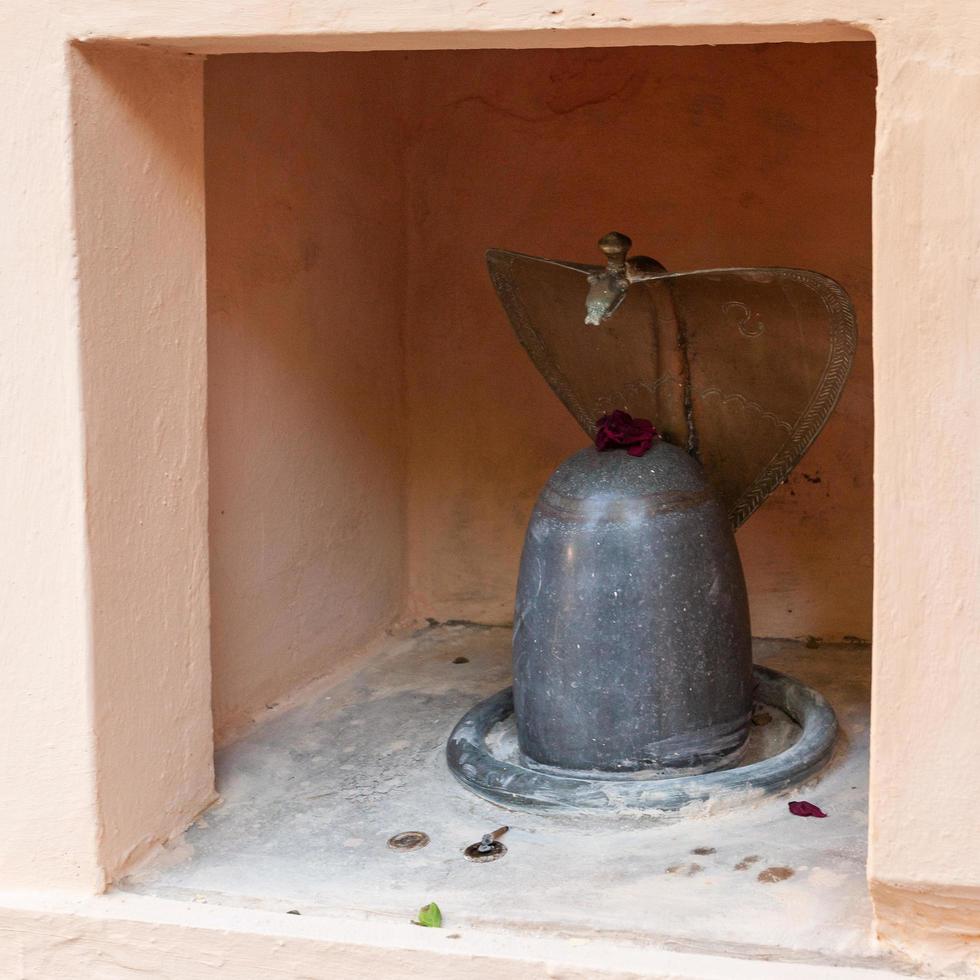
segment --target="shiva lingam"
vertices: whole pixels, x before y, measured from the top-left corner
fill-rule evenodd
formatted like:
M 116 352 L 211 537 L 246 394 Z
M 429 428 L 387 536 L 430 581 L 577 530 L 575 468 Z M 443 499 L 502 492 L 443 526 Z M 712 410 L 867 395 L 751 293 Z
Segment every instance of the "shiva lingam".
M 793 678 L 753 664 L 748 603 L 734 532 L 785 479 L 828 420 L 849 373 L 857 338 L 852 305 L 841 286 L 817 272 L 780 268 L 738 268 L 672 273 L 650 257 L 629 257 L 630 238 L 613 232 L 600 239 L 604 268 L 495 250 L 486 253 L 490 276 L 519 340 L 560 399 L 595 443 L 563 461 L 547 482 L 531 515 L 521 561 L 514 617 L 513 686 L 471 708 L 451 734 L 446 754 L 453 775 L 481 796 L 508 806 L 672 811 L 705 800 L 717 806 L 786 788 L 813 775 L 829 758 L 837 730 L 835 714 L 820 694 Z M 784 751 L 742 765 L 754 702 L 777 707 L 799 725 L 800 736 Z

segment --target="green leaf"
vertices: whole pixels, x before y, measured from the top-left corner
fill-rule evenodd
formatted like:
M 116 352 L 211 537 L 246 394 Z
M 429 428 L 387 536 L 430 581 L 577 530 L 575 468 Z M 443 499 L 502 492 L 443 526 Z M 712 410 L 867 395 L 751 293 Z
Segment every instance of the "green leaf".
M 438 906 L 435 902 L 431 902 L 426 905 L 421 907 L 418 914 L 417 924 L 425 927 L 440 928 L 442 925 L 442 913 Z

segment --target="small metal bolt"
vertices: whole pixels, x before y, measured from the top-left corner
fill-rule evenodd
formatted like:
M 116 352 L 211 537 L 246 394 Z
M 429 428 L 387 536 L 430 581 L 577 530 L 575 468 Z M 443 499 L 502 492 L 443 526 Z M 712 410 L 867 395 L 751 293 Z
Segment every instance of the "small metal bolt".
M 464 854 L 467 859 L 477 862 L 486 862 L 495 860 L 504 855 L 507 850 L 506 846 L 500 842 L 499 838 L 509 830 L 509 826 L 503 826 L 494 831 L 483 835 L 480 841 L 470 845 L 464 850 Z

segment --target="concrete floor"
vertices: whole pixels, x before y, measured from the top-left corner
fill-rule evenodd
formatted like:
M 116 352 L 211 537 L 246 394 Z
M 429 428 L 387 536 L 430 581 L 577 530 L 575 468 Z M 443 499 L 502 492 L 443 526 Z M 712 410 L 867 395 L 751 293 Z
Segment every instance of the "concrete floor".
M 825 646 L 814 650 L 784 640 L 756 642 L 756 661 L 793 674 L 822 691 L 838 711 L 842 732 L 835 758 L 822 776 L 805 788 L 737 810 L 669 823 L 638 816 L 560 816 L 507 811 L 468 793 L 448 774 L 443 757 L 445 738 L 471 703 L 509 683 L 509 629 L 442 626 L 392 640 L 345 679 L 289 711 L 274 710 L 248 736 L 218 753 L 216 761 L 221 802 L 151 864 L 118 885 L 121 889 L 153 896 L 318 916 L 343 915 L 379 921 L 409 922 L 421 904 L 435 900 L 443 910 L 447 930 L 484 928 L 655 943 L 663 948 L 704 950 L 732 955 L 908 969 L 875 949 L 865 879 L 870 658 L 865 648 Z M 473 864 L 462 858 L 462 848 L 501 824 L 509 824 L 506 856 L 492 864 Z M 428 848 L 398 853 L 385 846 L 390 835 L 420 829 L 432 837 Z M 809 799 L 829 813 L 827 820 L 794 817 L 787 810 L 788 799 Z

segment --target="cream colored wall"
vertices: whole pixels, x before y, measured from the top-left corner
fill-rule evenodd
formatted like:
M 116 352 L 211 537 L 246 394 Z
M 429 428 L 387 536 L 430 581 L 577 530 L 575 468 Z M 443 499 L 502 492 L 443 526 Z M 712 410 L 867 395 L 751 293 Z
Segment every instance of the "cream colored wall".
M 94 494 L 118 491 L 148 506 L 155 498 L 152 482 L 84 483 L 84 434 L 92 419 L 81 415 L 80 290 L 74 274 L 75 248 L 94 249 L 76 227 L 70 188 L 72 112 L 65 44 L 70 38 L 123 40 L 198 52 L 388 48 L 720 43 L 771 40 L 840 40 L 875 33 L 879 71 L 874 203 L 875 489 L 875 653 L 870 870 L 880 929 L 892 940 L 919 942 L 953 931 L 954 938 L 980 937 L 980 854 L 970 838 L 980 800 L 974 753 L 980 737 L 980 660 L 973 655 L 979 630 L 976 485 L 980 482 L 980 442 L 970 436 L 977 408 L 975 325 L 980 314 L 975 268 L 980 241 L 975 162 L 980 154 L 980 11 L 973 5 L 924 0 L 742 0 L 738 3 L 628 0 L 599 9 L 584 0 L 553 9 L 518 0 L 464 6 L 440 0 L 409 4 L 336 4 L 329 0 L 296 0 L 288 5 L 110 0 L 42 5 L 14 0 L 0 8 L 7 40 L 0 92 L 9 149 L 0 158 L 5 185 L 0 320 L 4 381 L 0 397 L 4 466 L 0 471 L 0 518 L 3 522 L 2 669 L 7 701 L 0 724 L 5 778 L 0 816 L 0 879 L 6 886 L 97 888 L 105 869 L 95 843 L 99 828 L 95 783 L 97 740 L 118 723 L 117 737 L 141 738 L 139 713 L 96 713 L 91 678 L 110 651 L 93 645 L 89 625 L 99 612 L 86 576 L 93 549 L 85 534 L 85 511 Z M 201 676 L 185 653 L 207 635 L 199 616 L 174 621 L 168 604 L 154 605 L 154 590 L 165 577 L 137 574 L 150 559 L 137 547 L 117 551 L 117 576 L 140 577 L 133 617 L 147 635 L 157 630 L 166 638 L 154 647 L 164 699 Z M 200 533 L 188 533 L 185 510 L 157 511 L 160 539 L 175 542 L 167 567 L 177 581 L 197 580 Z M 120 293 L 141 287 L 145 266 L 95 261 L 87 273 L 102 283 L 86 323 L 111 315 Z M 180 779 L 181 765 L 165 753 L 125 773 L 146 786 L 157 780 L 190 806 L 197 782 Z M 141 161 L 120 193 L 138 185 L 152 195 L 154 172 L 166 188 L 173 173 L 122 140 L 118 163 Z M 159 212 L 159 235 L 186 235 L 185 196 Z M 116 839 L 141 840 L 146 814 L 126 811 Z M 168 379 L 180 403 L 202 382 L 177 373 Z M 181 317 L 190 339 L 202 336 L 201 304 Z M 104 197 L 76 181 L 79 209 L 98 208 Z M 180 738 L 184 720 L 178 712 L 159 732 L 161 745 Z M 198 478 L 184 484 L 199 506 L 207 491 Z M 134 469 L 153 465 L 123 446 Z M 115 920 L 99 934 L 132 935 Z M 139 251 L 143 239 L 134 227 L 125 247 Z M 189 271 L 194 297 L 203 265 Z M 153 412 L 155 400 L 135 397 L 134 404 Z M 151 302 L 139 316 L 159 316 Z
M 0 182 L 17 193 L 5 195 L 4 221 L 0 224 L 0 496 L 0 687 L 5 693 L 0 730 L 0 882 L 6 888 L 57 886 L 94 892 L 104 879 L 98 853 L 94 713 L 89 694 L 92 670 L 91 611 L 85 524 L 86 506 L 78 311 L 72 205 L 72 163 L 65 146 L 70 132 L 70 100 L 62 43 L 41 19 L 28 18 L 20 25 L 21 41 L 7 52 L 0 82 L 6 140 L 0 159 Z
M 212 615 L 213 705 L 217 733 L 232 732 L 258 710 L 354 654 L 392 622 L 401 609 L 404 574 L 404 426 L 402 342 L 404 247 L 398 59 L 344 54 L 329 59 L 314 55 L 210 59 L 206 69 L 210 507 Z
M 200 61 L 161 52 L 79 52 L 66 47 L 64 34 L 27 15 L 20 20 L 21 40 L 6 60 L 0 86 L 10 150 L 1 156 L 7 205 L 3 223 L 0 419 L 3 572 L 0 583 L 0 669 L 7 698 L 0 737 L 0 879 L 4 887 L 98 890 L 126 863 L 188 822 L 213 796 L 207 629 L 206 470 L 204 431 L 204 288 Z
M 980 443 L 976 425 L 980 410 L 980 282 L 976 273 L 980 246 L 980 8 L 956 22 L 935 18 L 912 45 L 898 24 L 883 28 L 879 43 L 881 93 L 876 157 L 875 268 L 875 389 L 877 406 L 875 487 L 875 645 L 873 666 L 869 872 L 881 930 L 890 937 L 971 942 L 980 947 L 980 770 L 976 764 L 980 738 Z
M 873 44 L 839 44 L 423 53 L 409 59 L 407 350 L 412 447 L 410 460 L 411 608 L 417 616 L 509 622 L 521 544 L 533 501 L 554 466 L 586 439 L 520 349 L 488 280 L 482 257 L 487 245 L 588 262 L 597 261 L 596 237 L 613 227 L 630 233 L 638 252 L 652 254 L 673 270 L 739 265 L 779 265 L 817 269 L 840 281 L 855 300 L 862 337 L 852 376 L 835 416 L 797 471 L 738 535 L 750 591 L 754 632 L 766 636 L 870 637 L 872 556 L 871 215 L 875 72 Z

